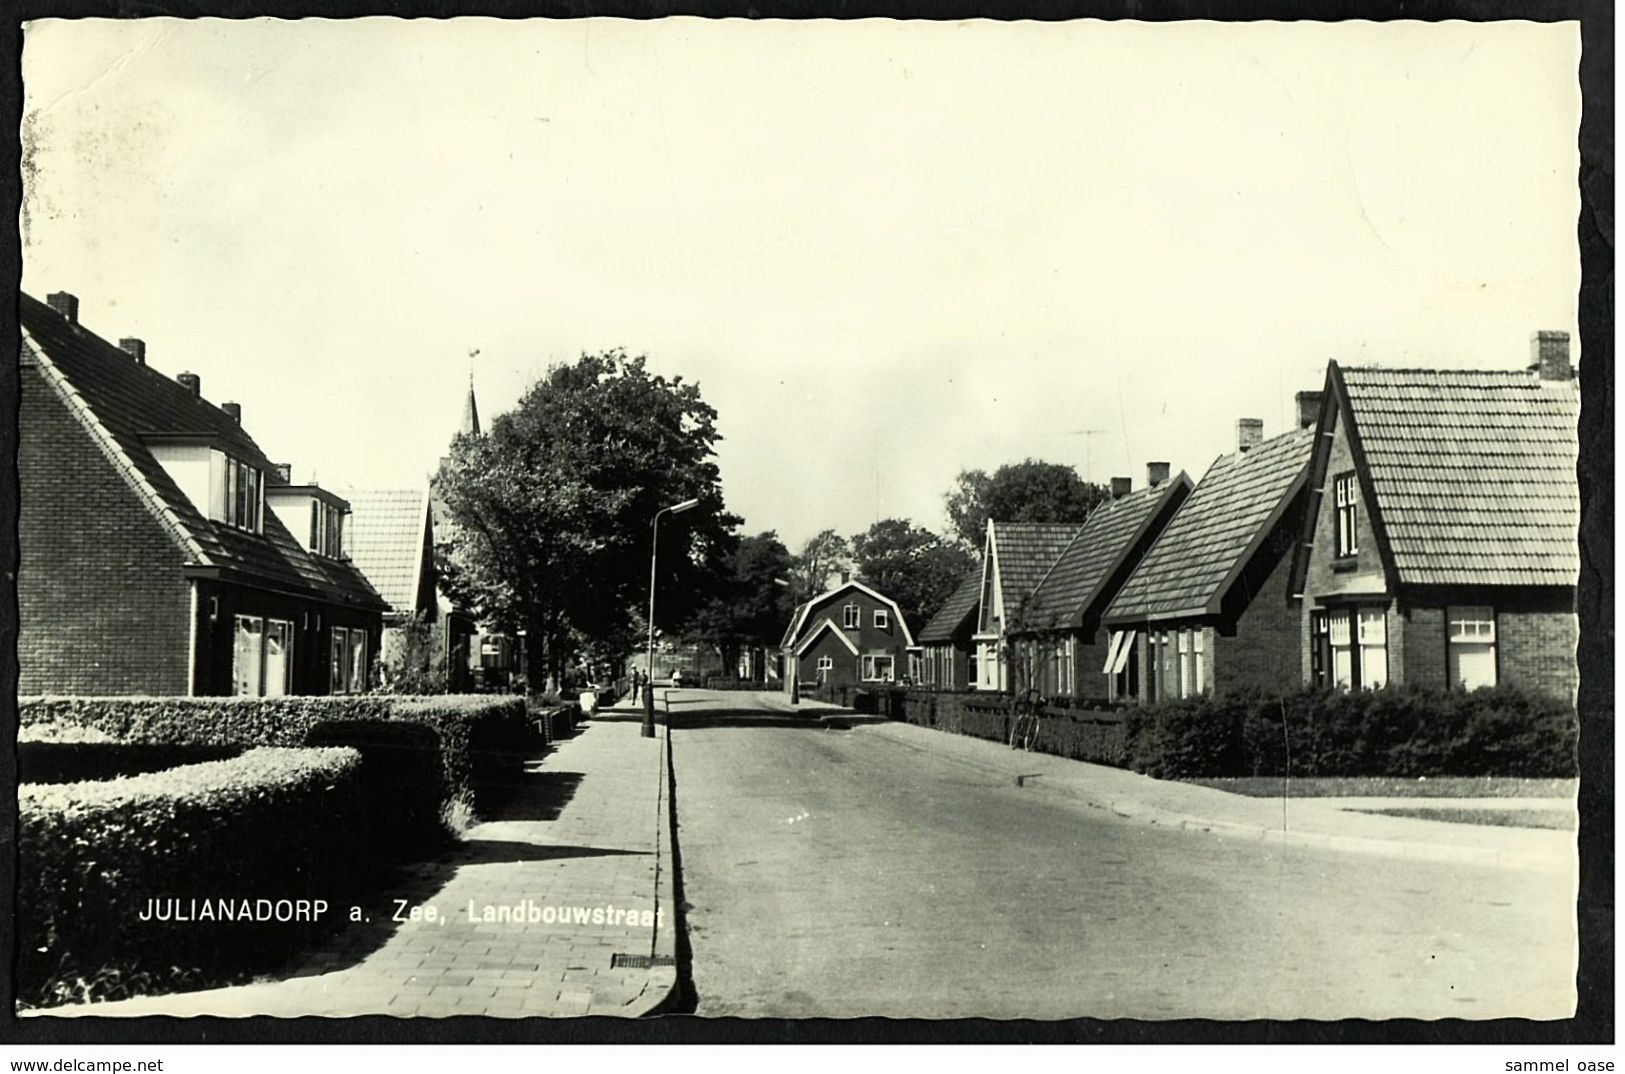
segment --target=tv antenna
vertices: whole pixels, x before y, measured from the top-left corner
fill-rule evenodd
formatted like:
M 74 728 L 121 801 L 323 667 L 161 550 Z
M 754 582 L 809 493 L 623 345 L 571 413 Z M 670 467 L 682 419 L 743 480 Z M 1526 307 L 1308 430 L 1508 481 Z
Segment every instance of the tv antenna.
M 1085 438 L 1085 461 L 1083 478 L 1085 482 L 1092 482 L 1091 471 L 1092 439 L 1094 435 L 1104 434 L 1109 430 L 1090 428 L 1063 431 L 1060 435 L 1067 436 L 1081 436 Z

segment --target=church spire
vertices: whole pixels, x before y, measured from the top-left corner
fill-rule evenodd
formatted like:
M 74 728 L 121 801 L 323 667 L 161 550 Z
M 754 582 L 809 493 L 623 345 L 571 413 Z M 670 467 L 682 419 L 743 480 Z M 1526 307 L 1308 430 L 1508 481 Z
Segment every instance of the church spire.
M 459 430 L 459 435 L 466 436 L 470 435 L 477 436 L 481 435 L 481 428 L 475 394 L 473 371 L 473 360 L 479 353 L 479 348 L 474 348 L 469 351 L 470 368 L 469 373 L 469 385 L 461 424 Z

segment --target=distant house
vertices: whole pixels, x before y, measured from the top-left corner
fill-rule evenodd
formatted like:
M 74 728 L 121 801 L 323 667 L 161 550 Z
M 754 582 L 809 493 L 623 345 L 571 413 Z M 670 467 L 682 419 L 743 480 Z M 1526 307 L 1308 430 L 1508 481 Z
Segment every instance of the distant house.
M 18 599 L 20 694 L 275 695 L 364 691 L 387 604 L 341 551 L 346 500 L 314 485 L 292 486 L 287 467 L 273 464 L 243 428 L 241 406 L 206 402 L 198 376 L 184 372 L 173 380 L 147 365 L 145 343 L 127 338 L 115 347 L 78 323 L 78 299 L 58 292 L 45 303 L 20 294 L 18 468 L 20 483 Z
M 425 665 L 417 670 L 443 674 L 448 690 L 462 692 L 473 686 L 470 663 L 471 641 L 476 631 L 473 618 L 457 610 L 438 590 L 438 576 L 434 561 L 434 525 L 430 491 L 427 486 L 417 489 L 345 490 L 352 509 L 345 542 L 347 553 L 394 609 L 386 618 L 381 652 L 388 654 L 406 643 L 405 628 L 414 618 L 429 627 L 428 650 L 420 655 Z
M 1022 616 L 1025 605 L 1041 579 L 1081 529 L 1082 523 L 1001 522 L 988 520 L 976 625 L 972 640 L 976 651 L 976 676 L 969 681 L 972 689 L 1005 692 L 1015 689 L 1007 648 L 1008 625 Z
M 921 684 L 945 690 L 965 691 L 976 678 L 976 647 L 973 641 L 982 586 L 982 571 L 979 567 L 967 575 L 950 597 L 922 629 L 919 636 L 922 651 Z
M 792 673 L 800 683 L 857 686 L 899 682 L 910 673 L 910 656 L 919 656 L 914 639 L 897 603 L 856 580 L 844 582 L 797 607 L 780 644 L 788 687 Z
M 1183 471 L 1170 481 L 1163 463 L 1148 466 L 1149 487 L 1133 492 L 1130 477 L 1112 478 L 1112 498 L 1099 505 L 1039 582 L 1019 622 L 1010 624 L 1015 659 L 1024 672 L 1017 677 L 1044 695 L 1106 700 L 1111 694 L 1106 662 L 1110 651 L 1109 636 L 1101 627 L 1101 615 L 1192 491 L 1192 480 Z
M 1261 420 L 1238 421 L 1238 450 L 1215 461 L 1131 573 L 1101 618 L 1110 633 L 1101 667 L 1109 669 L 1108 694 L 1114 698 L 1137 698 L 1144 702 L 1252 687 L 1283 691 L 1297 688 L 1300 652 L 1299 612 L 1288 588 L 1292 548 L 1301 535 L 1307 469 L 1315 435 L 1304 427 L 1264 441 Z M 1313 409 L 1300 399 L 1300 426 Z
M 1303 681 L 1328 687 L 1376 687 L 1390 682 L 1433 687 L 1517 684 L 1572 698 L 1577 687 L 1575 594 L 1578 577 L 1577 396 L 1565 332 L 1539 332 L 1533 338 L 1534 363 L 1529 372 L 1358 368 L 1329 365 L 1310 480 L 1311 499 L 1305 543 L 1294 570 L 1303 601 L 1301 629 L 1309 642 L 1300 664 Z

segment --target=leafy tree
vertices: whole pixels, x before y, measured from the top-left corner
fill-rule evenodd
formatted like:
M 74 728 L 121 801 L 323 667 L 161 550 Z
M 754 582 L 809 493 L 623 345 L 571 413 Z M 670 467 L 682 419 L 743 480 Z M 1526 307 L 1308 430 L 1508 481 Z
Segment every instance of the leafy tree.
M 715 597 L 697 614 L 692 637 L 716 646 L 722 651 L 724 665 L 731 675 L 743 647 L 776 647 L 795 606 L 790 588 L 784 584 L 793 573 L 794 558 L 773 530 L 740 539 L 724 560 L 724 581 Z
M 832 529 L 826 529 L 805 542 L 793 565 L 794 598 L 798 601 L 805 600 L 827 590 L 839 572 L 850 570 L 852 563 L 852 551 L 848 541 Z
M 858 575 L 866 583 L 897 602 L 912 631 L 917 631 L 952 593 L 976 562 L 976 557 L 961 545 L 901 519 L 884 519 L 851 541 Z
M 944 497 L 952 531 L 966 544 L 979 549 L 984 542 L 987 521 L 1046 522 L 1083 522 L 1095 505 L 1110 496 L 1108 488 L 1084 481 L 1072 466 L 1027 459 L 1020 463 L 1001 465 L 991 476 L 981 469 L 962 471 L 957 477 L 954 489 Z
M 651 523 L 658 509 L 688 498 L 699 498 L 697 509 L 661 518 L 656 625 L 679 626 L 693 616 L 713 587 L 737 517 L 726 514 L 714 455 L 716 411 L 703 401 L 697 385 L 649 373 L 645 359 L 614 350 L 554 367 L 527 391 L 514 410 L 491 421 L 487 436 L 459 436 L 433 482 L 450 523 L 438 551 L 447 593 L 500 629 L 527 631 L 534 683 L 543 671 L 556 681 L 570 655 L 573 636 L 629 644 L 636 611 L 648 598 Z

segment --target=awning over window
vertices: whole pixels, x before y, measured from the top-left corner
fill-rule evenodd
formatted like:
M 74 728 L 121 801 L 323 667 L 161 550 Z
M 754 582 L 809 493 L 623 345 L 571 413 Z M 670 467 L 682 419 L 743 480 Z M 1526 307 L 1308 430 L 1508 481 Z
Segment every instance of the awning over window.
M 1134 647 L 1134 630 L 1112 630 L 1111 635 L 1111 645 L 1107 649 L 1107 663 L 1100 668 L 1106 674 L 1117 674 L 1128 666 L 1128 649 Z
M 1137 633 L 1135 630 L 1113 632 L 1103 672 L 1113 675 L 1123 673 L 1134 645 Z

